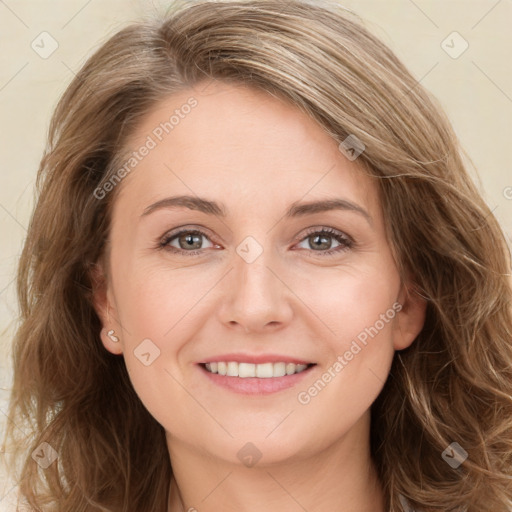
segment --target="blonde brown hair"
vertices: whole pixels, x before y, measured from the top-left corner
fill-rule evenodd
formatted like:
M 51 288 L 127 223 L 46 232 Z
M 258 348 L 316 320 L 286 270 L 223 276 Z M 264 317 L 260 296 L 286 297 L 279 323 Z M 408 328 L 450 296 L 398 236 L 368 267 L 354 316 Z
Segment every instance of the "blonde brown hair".
M 420 511 L 510 512 L 512 505 L 512 331 L 510 253 L 500 227 L 467 173 L 457 138 L 439 106 L 390 50 L 351 14 L 331 3 L 266 0 L 212 2 L 202 1 L 175 4 L 163 19 L 144 20 L 119 31 L 91 56 L 64 93 L 52 118 L 47 147 L 37 175 L 38 197 L 19 264 L 17 287 L 21 316 L 14 343 L 14 382 L 11 396 L 7 440 L 19 469 L 20 493 L 33 508 L 46 511 L 148 511 L 166 510 L 171 470 L 163 429 L 147 411 L 132 387 L 123 359 L 106 352 L 99 338 L 101 323 L 93 308 L 91 270 L 105 254 L 113 203 L 120 186 L 100 200 L 93 194 L 118 171 L 127 141 L 145 113 L 168 95 L 210 79 L 243 83 L 288 100 L 316 120 L 339 142 L 353 134 L 367 147 L 358 160 L 363 171 L 376 178 L 396 264 L 404 282 L 412 275 L 415 292 L 427 299 L 427 314 L 424 327 L 412 346 L 395 354 L 389 378 L 372 408 L 371 452 L 383 486 L 388 511 L 402 511 L 401 495 Z M 58 460 L 42 472 L 30 455 L 44 441 L 58 452 Z M 459 443 L 470 455 L 457 470 L 445 463 L 440 454 L 453 442 Z M 31 425 L 31 435 L 19 440 L 15 425 Z

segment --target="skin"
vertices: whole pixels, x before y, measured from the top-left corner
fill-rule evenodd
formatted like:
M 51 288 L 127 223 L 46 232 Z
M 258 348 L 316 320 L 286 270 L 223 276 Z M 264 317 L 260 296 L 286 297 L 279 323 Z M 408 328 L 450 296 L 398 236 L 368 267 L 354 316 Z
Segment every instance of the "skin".
M 95 306 L 105 328 L 101 337 L 106 350 L 123 356 L 134 387 L 142 402 L 167 432 L 167 444 L 174 471 L 169 512 L 194 509 L 200 512 L 310 511 L 384 512 L 383 494 L 369 452 L 370 407 L 386 382 L 395 351 L 408 347 L 420 332 L 425 318 L 425 301 L 408 291 L 412 283 L 402 283 L 388 243 L 376 182 L 362 173 L 357 160 L 351 162 L 338 150 L 338 144 L 313 120 L 289 103 L 245 86 L 214 82 L 205 90 L 205 83 L 168 97 L 144 118 L 130 142 L 130 148 L 137 149 L 159 124 L 194 95 L 199 104 L 124 179 L 113 209 L 108 279 L 102 279 L 103 268 L 97 267 Z M 243 396 L 210 383 L 195 363 L 229 352 L 288 354 L 317 364 L 311 373 L 297 386 L 265 396 Z M 356 336 L 374 323 L 398 300 L 403 307 L 308 404 L 298 403 L 297 394 L 309 388 L 348 349 Z M 228 215 L 224 218 L 181 207 L 157 210 L 141 218 L 144 209 L 158 200 L 183 193 L 224 203 Z M 287 219 L 283 214 L 294 201 L 322 200 L 341 197 L 358 204 L 371 215 L 371 223 L 355 211 L 333 210 Z M 206 232 L 195 243 L 202 253 L 195 257 L 156 249 L 159 240 L 170 231 L 181 226 Z M 344 246 L 330 234 L 319 249 L 314 234 L 327 226 L 353 238 L 355 245 L 328 256 L 324 252 Z M 143 339 L 151 339 L 161 354 L 147 367 L 133 353 Z M 264 251 L 250 264 L 237 253 L 237 246 L 250 235 Z M 236 454 L 249 441 L 261 452 L 261 459 L 252 467 L 245 466 Z M 191 250 L 177 236 L 170 244 L 183 252 Z M 113 328 L 120 341 L 114 343 L 105 330 Z

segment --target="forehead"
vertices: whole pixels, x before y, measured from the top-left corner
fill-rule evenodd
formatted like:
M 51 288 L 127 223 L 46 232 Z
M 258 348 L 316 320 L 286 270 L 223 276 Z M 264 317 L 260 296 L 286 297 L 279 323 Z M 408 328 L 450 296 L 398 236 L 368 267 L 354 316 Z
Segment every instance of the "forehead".
M 128 196 L 131 204 L 141 210 L 148 201 L 156 200 L 167 194 L 182 193 L 228 199 L 237 197 L 246 204 L 265 206 L 275 199 L 284 206 L 305 196 L 343 195 L 358 200 L 367 207 L 377 200 L 374 182 L 363 173 L 357 161 L 350 161 L 339 151 L 338 144 L 319 124 L 295 106 L 260 90 L 237 84 L 228 84 L 216 81 L 205 88 L 204 84 L 171 95 L 160 102 L 143 118 L 127 145 L 133 165 L 121 183 L 121 196 Z

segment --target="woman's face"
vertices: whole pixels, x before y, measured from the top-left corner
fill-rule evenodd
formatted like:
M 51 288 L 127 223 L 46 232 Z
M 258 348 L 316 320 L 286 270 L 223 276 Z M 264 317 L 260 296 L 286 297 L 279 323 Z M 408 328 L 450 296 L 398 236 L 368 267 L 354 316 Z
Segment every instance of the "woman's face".
M 245 87 L 216 82 L 170 96 L 146 117 L 129 144 L 136 153 L 121 187 L 113 209 L 108 285 L 96 290 L 96 306 L 105 328 L 101 338 L 108 351 L 123 355 L 134 388 L 145 406 L 168 433 L 168 439 L 238 464 L 261 456 L 259 465 L 314 455 L 347 436 L 365 442 L 370 407 L 386 382 L 394 352 L 410 345 L 424 324 L 424 304 L 403 289 L 388 243 L 376 185 L 314 121 L 294 107 L 264 93 Z M 217 371 L 224 372 L 222 362 L 240 362 L 226 366 L 230 375 L 210 374 L 203 363 L 217 362 Z M 294 363 L 315 364 L 299 374 L 282 376 L 283 372 L 300 370 Z M 114 328 L 117 343 L 105 332 Z

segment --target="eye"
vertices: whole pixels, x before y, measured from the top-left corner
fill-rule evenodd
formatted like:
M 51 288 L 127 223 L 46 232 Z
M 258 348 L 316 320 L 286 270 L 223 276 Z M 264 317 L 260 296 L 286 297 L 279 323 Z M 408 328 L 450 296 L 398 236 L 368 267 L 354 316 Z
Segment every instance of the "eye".
M 162 239 L 159 245 L 161 247 L 176 253 L 185 254 L 188 256 L 192 255 L 192 256 L 200 254 L 203 248 L 202 246 L 202 238 L 208 239 L 207 235 L 203 232 L 199 230 L 192 230 L 188 229 L 172 233 L 170 233 Z M 210 247 L 215 246 L 210 242 Z
M 321 256 L 334 256 L 341 252 L 348 250 L 354 246 L 354 242 L 349 236 L 331 228 L 325 227 L 320 230 L 317 228 L 312 228 L 312 230 L 308 232 L 306 237 L 301 239 L 314 249 L 305 248 L 317 253 Z M 339 244 L 336 248 L 331 248 L 333 239 Z

